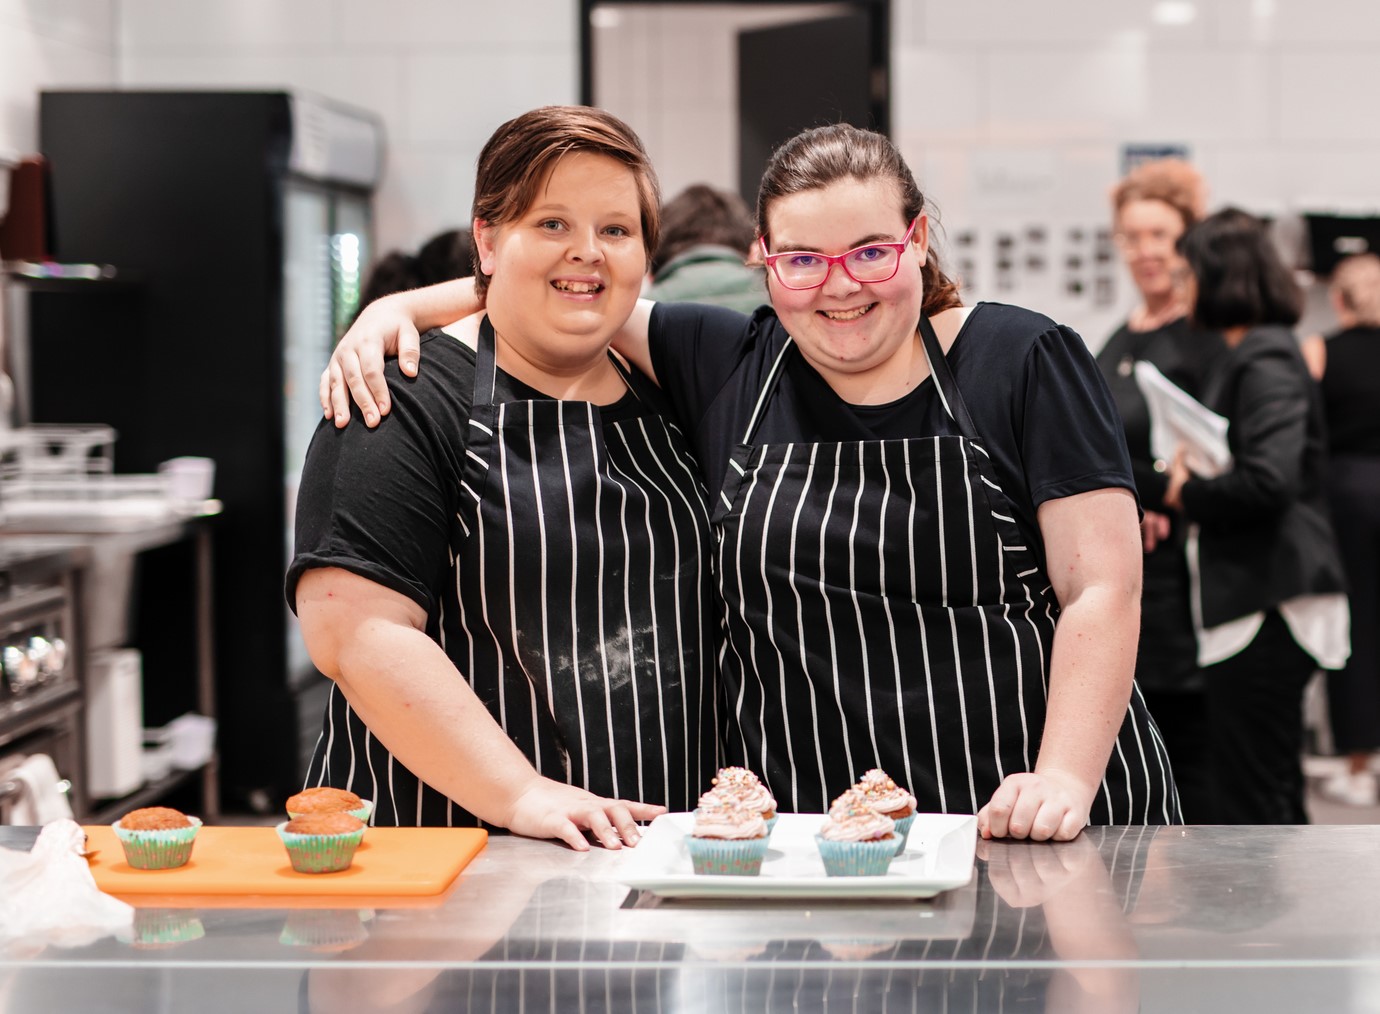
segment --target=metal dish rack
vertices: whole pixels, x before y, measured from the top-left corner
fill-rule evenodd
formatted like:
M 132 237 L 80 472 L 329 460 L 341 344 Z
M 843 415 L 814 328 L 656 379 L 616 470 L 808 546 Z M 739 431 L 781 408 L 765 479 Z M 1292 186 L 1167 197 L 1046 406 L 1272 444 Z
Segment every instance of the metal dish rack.
M 104 425 L 36 425 L 0 431 L 0 523 L 21 523 L 41 518 L 134 517 L 146 518 L 172 512 L 163 479 L 157 475 L 117 475 L 113 473 L 114 428 Z

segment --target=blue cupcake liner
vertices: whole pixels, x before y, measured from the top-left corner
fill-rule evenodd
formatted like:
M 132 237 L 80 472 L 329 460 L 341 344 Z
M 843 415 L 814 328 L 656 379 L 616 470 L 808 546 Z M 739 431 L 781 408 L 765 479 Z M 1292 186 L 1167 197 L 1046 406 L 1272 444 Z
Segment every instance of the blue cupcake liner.
M 768 849 L 768 840 L 766 836 L 754 839 L 728 839 L 702 838 L 691 835 L 685 835 L 686 845 L 691 857 L 693 869 L 696 874 L 742 876 L 758 876 Z
M 769 818 L 764 818 L 766 823 L 768 837 L 770 835 L 779 818 L 779 814 L 774 814 Z
M 900 840 L 896 848 L 895 854 L 899 855 L 903 853 L 907 843 L 909 831 L 915 820 L 916 814 L 913 813 L 908 816 L 899 818 L 894 818 L 894 833 L 898 836 Z
M 817 834 L 815 840 L 828 876 L 874 876 L 887 874 L 891 860 L 896 856 L 897 837 L 893 834 L 883 838 L 865 841 L 835 841 L 824 838 Z

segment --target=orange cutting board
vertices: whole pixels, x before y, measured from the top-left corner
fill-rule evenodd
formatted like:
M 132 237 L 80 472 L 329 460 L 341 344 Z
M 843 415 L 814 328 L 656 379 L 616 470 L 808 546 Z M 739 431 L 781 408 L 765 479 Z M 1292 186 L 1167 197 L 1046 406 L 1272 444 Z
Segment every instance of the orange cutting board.
M 152 895 L 344 897 L 413 897 L 438 895 L 448 888 L 463 868 L 485 847 L 487 832 L 480 829 L 438 828 L 369 828 L 348 869 L 328 874 L 305 874 L 293 870 L 282 842 L 273 827 L 204 827 L 198 832 L 189 863 L 176 869 L 154 871 L 134 869 L 126 862 L 121 844 L 109 826 L 87 826 L 88 850 L 95 850 L 89 865 L 99 888 L 114 895 Z

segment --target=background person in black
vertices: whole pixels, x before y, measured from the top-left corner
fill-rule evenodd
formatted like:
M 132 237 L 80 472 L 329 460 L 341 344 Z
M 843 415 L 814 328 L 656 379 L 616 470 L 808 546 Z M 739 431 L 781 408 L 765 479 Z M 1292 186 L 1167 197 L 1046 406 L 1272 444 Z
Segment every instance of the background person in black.
M 656 387 L 608 351 L 609 340 L 634 307 L 657 231 L 656 181 L 639 139 L 621 120 L 596 109 L 547 106 L 500 126 L 479 156 L 473 228 L 487 310 L 426 337 L 433 368 L 414 381 L 389 372 L 394 412 L 379 428 L 321 426 L 308 452 L 298 503 L 296 552 L 286 584 L 315 665 L 335 682 L 306 782 L 347 787 L 375 800 L 374 823 L 501 826 L 586 849 L 585 828 L 608 848 L 637 842 L 635 820 L 693 805 L 715 771 L 713 652 L 706 497 L 682 436 L 664 420 Z
M 1343 669 L 1328 674 L 1329 715 L 1336 751 L 1348 757 L 1348 773 L 1321 786 L 1329 797 L 1357 805 L 1374 805 L 1377 797 L 1376 776 L 1368 767 L 1380 747 L 1380 257 L 1370 254 L 1346 259 L 1337 265 L 1330 282 L 1330 294 L 1341 330 L 1327 338 L 1325 371 L 1321 382 L 1329 440 L 1329 498 L 1349 588 L 1352 617 L 1352 655 Z
M 1036 313 L 992 303 L 965 309 L 929 247 L 923 197 L 895 147 L 881 135 L 841 125 L 804 132 L 781 147 L 767 166 L 757 216 L 773 304 L 748 318 L 721 308 L 642 302 L 617 340 L 625 354 L 658 377 L 698 452 L 715 504 L 726 647 L 722 655 L 728 758 L 757 767 L 784 810 L 817 811 L 868 767 L 882 765 L 919 798 L 921 809 L 977 813 L 982 835 L 1070 839 L 1087 823 L 1170 823 L 1180 819 L 1168 758 L 1132 682 L 1139 603 L 1140 544 L 1129 464 L 1110 396 L 1080 338 Z M 389 298 L 366 310 L 322 377 L 323 406 L 342 422 L 346 387 L 371 406 L 382 346 L 415 333 L 412 322 L 473 307 L 473 294 L 462 281 Z M 406 368 L 416 369 L 416 349 L 404 346 Z
M 1204 380 L 1202 402 L 1227 418 L 1232 467 L 1216 477 L 1192 475 L 1181 452 L 1170 467 L 1164 502 L 1192 523 L 1187 552 L 1196 587 L 1194 600 L 1215 782 L 1219 789 L 1217 822 L 1237 824 L 1307 823 L 1301 766 L 1303 689 L 1316 668 L 1339 668 L 1349 654 L 1345 584 L 1326 502 L 1326 437 L 1320 392 L 1307 371 L 1291 328 L 1299 318 L 1302 296 L 1258 219 L 1230 207 L 1196 224 L 1179 242 L 1188 267 L 1195 323 L 1219 332 L 1229 349 Z
M 1191 326 L 1186 291 L 1176 279 L 1184 264 L 1174 244 L 1203 214 L 1205 184 L 1196 169 L 1180 159 L 1161 159 L 1136 167 L 1112 191 L 1115 240 L 1141 301 L 1098 353 L 1097 360 L 1120 413 L 1144 516 L 1142 523 L 1145 548 L 1140 636 L 1135 678 L 1164 737 L 1171 758 L 1186 822 L 1216 823 L 1200 667 L 1189 605 L 1189 577 L 1183 550 L 1185 527 L 1163 503 L 1167 463 L 1155 459 L 1150 450 L 1150 421 L 1146 404 L 1133 375 L 1136 361 L 1146 361 L 1195 398 L 1211 364 L 1226 350 L 1219 334 Z

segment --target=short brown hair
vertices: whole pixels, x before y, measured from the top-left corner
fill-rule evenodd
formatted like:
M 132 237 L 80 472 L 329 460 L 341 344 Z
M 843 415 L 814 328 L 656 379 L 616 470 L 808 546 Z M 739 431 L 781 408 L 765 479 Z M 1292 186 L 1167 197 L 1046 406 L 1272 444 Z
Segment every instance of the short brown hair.
M 540 186 L 561 156 L 575 152 L 590 152 L 608 156 L 625 165 L 632 172 L 638 187 L 643 246 L 649 263 L 660 233 L 660 197 L 657 176 L 641 139 L 623 120 L 601 109 L 584 106 L 546 106 L 529 111 L 502 124 L 487 141 L 478 158 L 472 216 L 495 227 L 520 218 L 534 203 Z M 480 270 L 476 254 L 475 287 L 480 296 L 486 292 L 489 278 Z
M 756 224 L 760 235 L 768 241 L 767 214 L 772 202 L 787 196 L 823 188 L 844 179 L 865 180 L 880 179 L 893 181 L 898 186 L 907 223 L 919 216 L 926 206 L 926 201 L 902 156 L 890 139 L 881 134 L 846 124 L 835 124 L 805 130 L 781 145 L 768 161 L 759 190 L 756 212 Z M 941 269 L 937 252 L 930 248 L 922 272 L 924 291 L 922 313 L 927 316 L 961 305 L 958 285 L 948 278 Z
M 692 247 L 703 245 L 716 245 L 737 250 L 746 260 L 755 239 L 752 217 L 746 203 L 735 193 L 716 189 L 705 184 L 693 184 L 667 203 L 662 210 L 662 237 L 651 264 L 651 273 L 656 276 L 667 263 Z
M 1154 200 L 1167 204 L 1179 214 L 1186 230 L 1202 219 L 1206 211 L 1206 185 L 1200 173 L 1189 162 L 1176 158 L 1165 158 L 1142 163 L 1134 168 L 1113 188 L 1111 196 L 1114 215 L 1118 213 L 1131 201 Z

